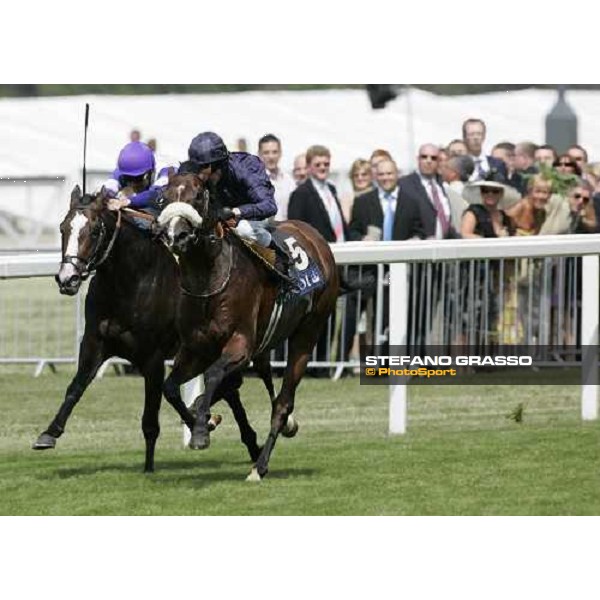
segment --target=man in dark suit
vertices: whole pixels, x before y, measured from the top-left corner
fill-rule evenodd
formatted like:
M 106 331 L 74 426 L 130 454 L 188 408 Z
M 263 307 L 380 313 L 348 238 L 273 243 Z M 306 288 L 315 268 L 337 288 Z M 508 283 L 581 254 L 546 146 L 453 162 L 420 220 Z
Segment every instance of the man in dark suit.
M 292 193 L 288 209 L 288 219 L 302 221 L 311 225 L 330 243 L 341 243 L 350 239 L 348 227 L 343 215 L 335 187 L 328 180 L 331 164 L 331 155 L 329 150 L 323 146 L 313 146 L 308 151 L 306 157 L 309 178 Z
M 487 128 L 485 122 L 479 119 L 468 119 L 463 125 L 463 137 L 469 153 L 475 164 L 475 171 L 471 179 L 472 182 L 486 179 L 492 171 L 496 171 L 496 175 L 495 180 L 506 182 L 508 178 L 506 167 L 503 161 L 491 156 L 486 156 L 483 151 L 483 146 L 485 142 L 487 133 Z
M 331 153 L 325 146 L 313 146 L 307 151 L 306 158 L 308 174 L 308 179 L 291 194 L 288 210 L 288 219 L 302 221 L 314 227 L 328 243 L 342 243 L 352 239 L 340 205 L 335 187 L 328 182 L 331 164 Z M 328 349 L 332 347 L 329 332 L 325 330 L 317 346 L 317 361 L 322 362 L 329 360 Z M 308 373 L 314 376 L 328 376 L 328 371 L 315 371 Z
M 414 173 L 401 179 L 399 183 L 400 188 L 393 235 L 395 240 L 429 239 L 438 240 L 458 238 L 459 236 L 452 221 L 450 204 L 438 174 L 438 167 L 440 151 L 436 145 L 426 144 L 419 149 L 418 170 Z M 427 333 L 427 323 L 431 323 L 437 308 L 436 298 L 440 299 L 443 282 L 438 265 L 432 265 L 430 271 L 431 281 L 430 285 L 426 285 L 427 270 L 424 265 L 416 264 L 411 267 L 409 302 L 410 307 L 408 324 L 412 337 L 409 341 L 410 350 L 418 353 L 423 352 Z
M 428 144 L 420 148 L 418 159 L 418 170 L 412 174 L 400 179 L 399 186 L 398 207 L 395 214 L 395 220 L 392 239 L 401 241 L 413 239 L 451 239 L 459 237 L 451 218 L 450 204 L 438 174 L 438 166 L 440 150 L 436 145 Z
M 356 240 L 371 241 L 392 241 L 395 216 L 397 207 L 399 190 L 397 164 L 391 160 L 385 159 L 378 163 L 375 169 L 376 189 L 357 197 L 354 204 L 350 229 L 351 237 Z M 376 287 L 374 285 L 368 289 L 363 291 L 360 296 L 360 307 L 358 294 L 349 295 L 346 300 L 345 341 L 345 360 L 349 356 L 352 346 L 361 314 L 366 310 L 368 302 L 375 297 Z M 365 266 L 363 270 L 363 279 L 377 280 L 377 267 Z M 384 327 L 387 322 L 387 308 L 384 308 Z M 374 323 L 369 323 L 369 329 L 374 330 Z M 387 293 L 383 301 L 387 305 Z
M 350 227 L 350 235 L 355 240 L 378 241 L 392 241 L 394 219 L 397 206 L 399 189 L 398 182 L 398 169 L 396 163 L 391 160 L 384 160 L 377 165 L 375 173 L 377 188 L 360 196 L 355 200 Z

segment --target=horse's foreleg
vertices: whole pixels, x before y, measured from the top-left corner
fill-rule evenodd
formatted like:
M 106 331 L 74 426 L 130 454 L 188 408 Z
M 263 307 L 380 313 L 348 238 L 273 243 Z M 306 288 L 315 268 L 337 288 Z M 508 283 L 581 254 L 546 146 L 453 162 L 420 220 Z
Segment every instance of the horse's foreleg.
M 193 433 L 198 428 L 198 424 L 182 400 L 180 387 L 184 384 L 204 373 L 209 364 L 206 358 L 201 356 L 195 355 L 182 347 L 176 358 L 172 372 L 164 383 L 163 390 L 166 399 L 169 403 L 176 410 L 183 420 Z M 203 418 L 199 419 L 203 424 L 208 436 L 208 408 L 205 415 L 203 412 Z M 198 414 L 200 414 L 200 407 L 205 408 L 205 403 L 206 393 L 198 399 Z
M 246 338 L 241 335 L 234 335 L 224 348 L 221 357 L 208 368 L 204 375 L 205 379 L 205 392 L 197 404 L 197 417 L 189 448 L 196 449 L 207 449 L 210 445 L 210 434 L 208 426 L 208 415 L 214 397 L 225 378 L 246 366 L 249 362 L 248 344 Z
M 333 306 L 324 305 L 319 312 L 312 315 L 302 323 L 297 332 L 289 341 L 289 357 L 281 391 L 273 407 L 271 429 L 266 443 L 254 469 L 248 479 L 250 481 L 260 481 L 268 472 L 269 461 L 279 435 L 288 429 L 287 437 L 293 437 L 297 431 L 297 426 L 291 417 L 294 411 L 295 397 L 298 386 L 304 375 L 313 350 L 316 345 L 328 315 L 332 312 Z M 329 303 L 333 304 L 333 300 Z
M 144 413 L 142 419 L 142 429 L 144 436 L 146 445 L 145 472 L 150 473 L 154 472 L 154 461 L 156 444 L 160 433 L 159 415 L 162 398 L 162 389 L 165 373 L 164 360 L 162 355 L 156 358 L 142 368 L 142 372 L 145 380 L 145 400 Z
M 274 405 L 276 399 L 269 354 L 266 354 L 254 359 L 254 366 L 256 371 L 263 382 L 269 394 L 271 400 L 271 404 Z M 292 438 L 297 435 L 299 428 L 298 424 L 290 414 L 281 434 L 287 438 Z
M 250 424 L 248 420 L 246 412 L 242 404 L 239 389 L 228 388 L 219 393 L 229 406 L 232 411 L 240 432 L 242 443 L 247 447 L 252 463 L 256 462 L 261 453 L 261 449 L 258 445 L 257 440 L 257 434 Z
M 255 370 L 259 376 L 268 392 L 270 399 L 272 405 L 274 403 L 276 398 L 269 352 L 260 356 L 254 358 L 253 362 Z
M 76 375 L 67 389 L 65 398 L 57 414 L 45 432 L 41 434 L 33 446 L 33 450 L 46 450 L 55 448 L 57 440 L 63 435 L 68 420 L 73 410 L 96 375 L 101 365 L 108 357 L 104 355 L 104 344 L 95 336 L 85 334 L 81 344 L 78 370 Z
M 259 481 L 266 476 L 270 459 L 278 437 L 288 425 L 288 421 L 294 410 L 295 394 L 298 386 L 305 373 L 311 354 L 310 352 L 295 352 L 290 342 L 290 355 L 281 392 L 273 405 L 271 424 L 271 429 L 264 447 L 254 469 L 248 479 L 250 481 Z M 293 427 L 293 422 L 289 425 Z

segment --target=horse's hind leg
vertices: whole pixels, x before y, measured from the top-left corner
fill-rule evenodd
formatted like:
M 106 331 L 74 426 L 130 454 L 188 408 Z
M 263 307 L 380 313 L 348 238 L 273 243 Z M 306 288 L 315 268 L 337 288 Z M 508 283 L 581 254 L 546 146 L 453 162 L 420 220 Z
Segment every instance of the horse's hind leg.
M 46 450 L 55 448 L 57 440 L 63 435 L 68 420 L 73 410 L 96 375 L 100 367 L 106 358 L 103 343 L 94 335 L 85 334 L 81 344 L 78 370 L 76 375 L 67 389 L 65 398 L 57 414 L 45 432 L 41 434 L 33 446 L 33 450 Z

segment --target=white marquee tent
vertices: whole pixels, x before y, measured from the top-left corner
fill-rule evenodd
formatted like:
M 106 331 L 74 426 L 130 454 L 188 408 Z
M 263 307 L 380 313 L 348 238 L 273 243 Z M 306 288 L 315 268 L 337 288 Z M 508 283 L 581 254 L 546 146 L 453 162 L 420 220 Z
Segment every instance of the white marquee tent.
M 114 168 L 118 151 L 127 142 L 130 129 L 140 129 L 144 138 L 157 138 L 160 156 L 169 161 L 183 160 L 191 138 L 202 130 L 216 130 L 232 147 L 239 138 L 246 138 L 252 151 L 261 135 L 273 132 L 284 142 L 284 167 L 289 169 L 295 156 L 316 142 L 332 148 L 334 170 L 345 173 L 355 158 L 367 157 L 375 147 L 390 149 L 403 169 L 412 166 L 419 143 L 445 143 L 460 136 L 461 123 L 468 117 L 480 117 L 488 123 L 488 144 L 505 140 L 542 142 L 544 138 L 544 120 L 557 98 L 552 90 L 531 90 L 473 96 L 441 97 L 417 90 L 412 91 L 410 106 L 405 97 L 399 98 L 382 111 L 372 111 L 365 91 L 358 90 L 306 92 L 256 92 L 214 95 L 104 96 L 0 100 L 0 137 L 4 142 L 0 150 L 0 212 L 17 215 L 45 225 L 55 226 L 64 214 L 68 200 L 68 190 L 80 177 L 82 156 L 84 105 L 91 103 L 88 160 L 89 171 L 105 172 Z M 580 142 L 590 150 L 591 157 L 600 158 L 600 92 L 572 91 L 567 97 L 580 118 Z

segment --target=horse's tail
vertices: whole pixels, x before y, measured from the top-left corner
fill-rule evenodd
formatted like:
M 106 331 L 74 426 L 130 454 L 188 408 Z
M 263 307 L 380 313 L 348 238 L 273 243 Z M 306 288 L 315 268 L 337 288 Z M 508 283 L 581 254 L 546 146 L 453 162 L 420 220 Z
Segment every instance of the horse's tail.
M 350 272 L 345 273 L 343 269 L 339 267 L 340 288 L 339 297 L 354 293 L 363 292 L 363 293 L 374 289 L 377 284 L 376 277 L 370 273 L 354 274 Z

